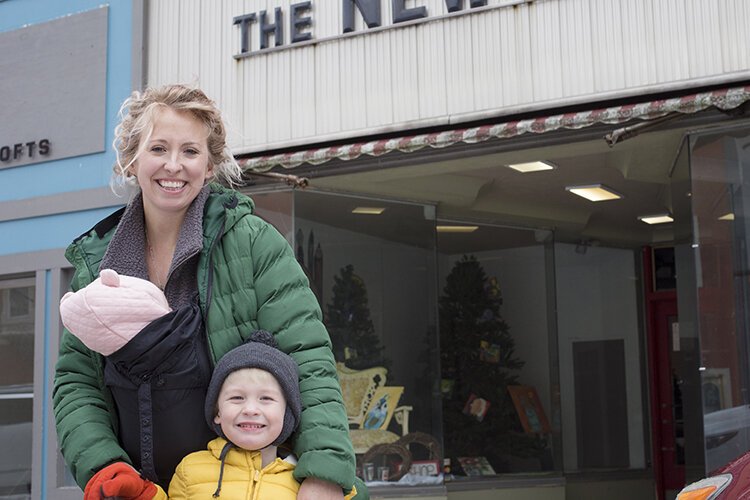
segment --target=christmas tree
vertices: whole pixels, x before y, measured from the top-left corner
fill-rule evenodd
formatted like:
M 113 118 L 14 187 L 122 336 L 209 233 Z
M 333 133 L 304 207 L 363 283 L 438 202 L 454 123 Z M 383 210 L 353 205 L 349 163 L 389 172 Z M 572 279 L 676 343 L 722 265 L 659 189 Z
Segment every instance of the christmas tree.
M 507 468 L 504 457 L 511 456 L 526 457 L 538 455 L 543 445 L 541 438 L 523 432 L 506 386 L 518 384 L 517 373 L 525 364 L 514 353 L 515 342 L 506 323 L 501 316 L 502 297 L 496 279 L 488 277 L 475 257 L 464 256 L 454 266 L 447 278 L 443 294 L 439 300 L 441 370 L 442 374 L 441 387 L 443 398 L 443 421 L 445 456 L 451 458 L 455 472 L 461 473 L 456 458 L 486 456 L 497 473 Z
M 371 320 L 366 287 L 361 277 L 355 273 L 352 265 L 348 265 L 341 269 L 339 275 L 334 277 L 331 303 L 327 304 L 326 319 L 326 324 L 333 346 L 334 355 L 337 361 L 343 361 L 347 367 L 354 369 L 363 369 L 375 366 L 389 367 L 384 357 L 384 349 L 374 331 L 374 326 Z

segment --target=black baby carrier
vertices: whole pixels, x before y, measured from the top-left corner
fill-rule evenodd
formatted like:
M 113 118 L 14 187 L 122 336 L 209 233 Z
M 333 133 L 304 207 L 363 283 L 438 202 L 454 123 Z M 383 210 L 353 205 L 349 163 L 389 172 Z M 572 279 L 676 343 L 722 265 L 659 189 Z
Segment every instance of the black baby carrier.
M 142 475 L 166 489 L 177 465 L 187 454 L 205 448 L 207 442 L 216 437 L 204 420 L 204 401 L 211 374 L 211 368 L 205 331 L 199 306 L 195 301 L 151 322 L 123 347 L 105 359 L 105 382 L 113 394 L 119 420 L 119 437 L 121 445 Z

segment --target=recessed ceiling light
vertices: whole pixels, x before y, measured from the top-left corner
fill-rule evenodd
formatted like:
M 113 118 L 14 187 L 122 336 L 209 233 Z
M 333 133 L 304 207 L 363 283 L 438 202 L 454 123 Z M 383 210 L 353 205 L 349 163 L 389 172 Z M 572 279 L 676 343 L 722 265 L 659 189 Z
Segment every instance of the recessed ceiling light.
M 530 162 L 515 164 L 507 164 L 506 166 L 522 173 L 537 172 L 535 171 L 553 170 L 557 166 L 549 162 L 543 161 L 534 161 Z
M 611 200 L 624 198 L 622 195 L 607 187 L 601 184 L 594 184 L 590 185 L 568 186 L 564 189 L 572 193 L 594 202 Z
M 660 224 L 673 222 L 673 218 L 668 214 L 660 214 L 656 215 L 644 216 L 639 216 L 638 219 L 645 223 L 650 224 Z
M 731 213 L 728 213 L 719 217 L 718 216 L 718 220 L 731 221 L 735 220 L 735 216 L 734 213 L 730 212 Z
M 381 207 L 357 207 L 352 210 L 352 213 L 356 214 L 375 215 L 379 215 L 384 212 L 385 208 Z
M 437 225 L 436 228 L 437 232 L 450 233 L 468 233 L 476 231 L 478 228 L 478 226 L 465 226 L 453 225 L 449 226 L 441 225 Z

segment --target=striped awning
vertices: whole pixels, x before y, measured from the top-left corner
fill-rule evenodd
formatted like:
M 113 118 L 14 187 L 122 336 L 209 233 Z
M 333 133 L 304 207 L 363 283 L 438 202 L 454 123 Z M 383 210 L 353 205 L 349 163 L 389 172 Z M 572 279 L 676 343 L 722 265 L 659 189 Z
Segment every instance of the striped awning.
M 579 129 L 598 124 L 619 124 L 635 120 L 649 121 L 677 114 L 691 114 L 711 108 L 730 110 L 738 107 L 750 99 L 750 86 L 742 86 L 680 97 L 612 107 L 601 109 L 493 124 L 445 131 L 327 147 L 322 147 L 243 159 L 238 162 L 246 171 L 265 172 L 277 166 L 289 169 L 305 164 L 319 165 L 334 159 L 351 160 L 367 155 L 377 157 L 396 151 L 407 153 L 417 151 L 426 147 L 445 148 L 460 143 L 474 144 L 493 139 L 513 138 L 528 133 L 538 134 L 564 129 Z

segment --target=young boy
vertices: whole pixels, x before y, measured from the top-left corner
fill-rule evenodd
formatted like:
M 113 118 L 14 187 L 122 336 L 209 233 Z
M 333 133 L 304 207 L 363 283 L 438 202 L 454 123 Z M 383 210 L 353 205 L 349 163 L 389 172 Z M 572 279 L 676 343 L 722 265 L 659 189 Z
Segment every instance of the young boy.
M 276 341 L 269 332 L 257 331 L 252 334 L 246 343 L 234 349 L 221 358 L 214 370 L 207 392 L 205 407 L 206 422 L 221 436 L 208 443 L 208 449 L 190 454 L 178 466 L 169 487 L 169 499 L 222 497 L 227 498 L 288 499 L 295 500 L 299 485 L 292 475 L 296 462 L 292 455 L 280 458 L 277 447 L 287 440 L 298 425 L 301 409 L 297 365 L 293 359 L 276 348 Z

